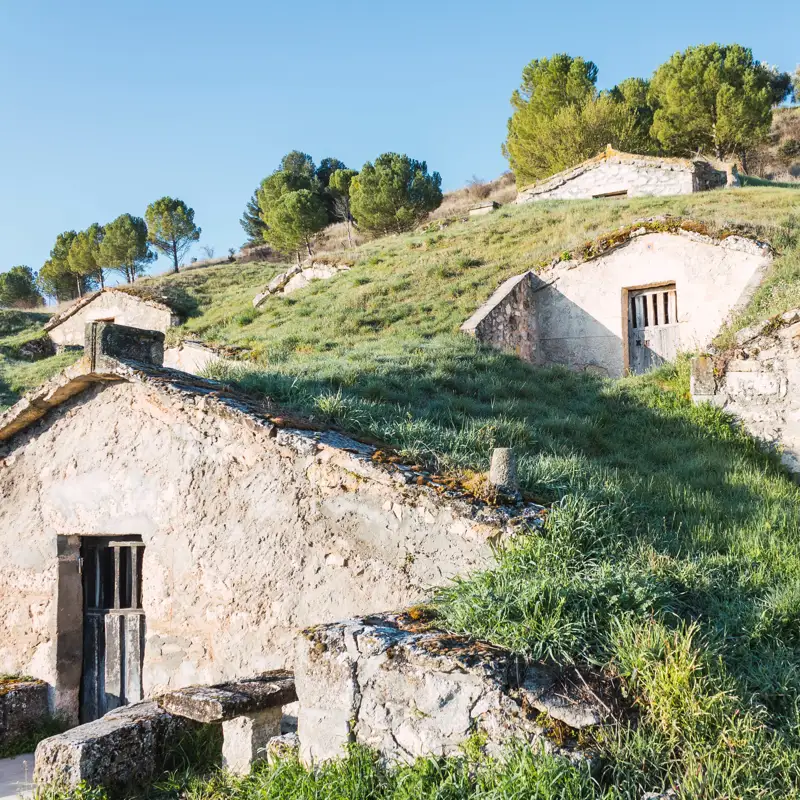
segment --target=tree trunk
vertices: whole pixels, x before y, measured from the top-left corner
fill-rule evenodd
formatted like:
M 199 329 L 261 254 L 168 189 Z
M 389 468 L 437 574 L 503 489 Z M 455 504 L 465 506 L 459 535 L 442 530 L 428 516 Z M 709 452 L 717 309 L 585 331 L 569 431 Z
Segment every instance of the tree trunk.
M 76 276 L 76 284 L 78 296 L 79 300 L 82 296 L 82 293 L 81 276 L 77 275 Z
M 299 250 L 296 251 L 296 255 L 297 265 L 299 266 L 301 265 L 300 252 Z
M 99 278 L 101 290 L 104 289 L 104 274 L 102 268 L 98 270 Z
M 309 257 L 313 256 L 313 253 L 311 248 L 310 241 L 307 237 L 306 240 L 306 244 L 307 250 Z
M 742 151 L 740 157 L 742 169 L 745 174 L 748 174 L 749 172 L 747 164 L 747 155 L 746 151 Z
M 346 227 L 349 247 L 352 248 L 351 223 L 348 215 L 346 219 Z
M 172 244 L 173 253 L 174 273 L 179 273 L 178 257 L 177 252 L 177 244 L 174 240 Z

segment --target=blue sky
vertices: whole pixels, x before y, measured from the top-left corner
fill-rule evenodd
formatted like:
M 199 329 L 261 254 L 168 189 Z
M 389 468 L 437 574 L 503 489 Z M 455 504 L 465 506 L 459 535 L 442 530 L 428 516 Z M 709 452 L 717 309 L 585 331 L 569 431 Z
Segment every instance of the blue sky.
M 124 211 L 142 216 L 147 203 L 165 194 L 180 197 L 194 208 L 203 239 L 220 254 L 244 241 L 238 219 L 254 188 L 289 149 L 303 149 L 317 160 L 333 155 L 355 168 L 384 151 L 405 152 L 441 172 L 446 190 L 461 186 L 474 174 L 488 180 L 507 168 L 501 152 L 511 92 L 518 84 L 522 68 L 529 60 L 561 51 L 590 58 L 599 65 L 599 85 L 606 88 L 629 76 L 647 76 L 673 52 L 694 43 L 736 41 L 751 47 L 756 57 L 790 71 L 800 60 L 800 4 L 795 0 L 775 0 L 763 14 L 752 0 L 673 0 L 669 4 L 634 2 L 511 2 L 507 0 L 368 2 L 217 0 L 0 0 L 0 271 L 21 262 L 39 269 L 59 232 L 109 221 Z

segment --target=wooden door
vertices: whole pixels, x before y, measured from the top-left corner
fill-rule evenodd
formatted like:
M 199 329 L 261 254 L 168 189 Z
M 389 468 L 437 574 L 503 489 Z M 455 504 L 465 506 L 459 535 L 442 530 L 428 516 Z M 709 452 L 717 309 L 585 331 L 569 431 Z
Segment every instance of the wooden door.
M 142 566 L 144 547 L 138 537 L 121 537 L 117 539 L 87 537 L 82 541 L 81 556 L 84 608 L 83 635 L 84 642 L 80 710 L 81 723 L 93 721 L 116 707 L 143 699 L 142 670 L 144 651 L 145 619 L 142 607 Z
M 634 374 L 642 374 L 665 362 L 675 360 L 680 346 L 677 299 L 675 284 L 628 292 L 628 359 L 629 371 Z

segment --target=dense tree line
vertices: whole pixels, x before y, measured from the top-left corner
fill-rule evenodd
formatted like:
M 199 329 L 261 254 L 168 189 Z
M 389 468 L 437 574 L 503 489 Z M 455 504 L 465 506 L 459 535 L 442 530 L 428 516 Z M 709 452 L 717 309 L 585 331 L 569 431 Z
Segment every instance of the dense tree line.
M 738 159 L 746 170 L 748 154 L 769 135 L 773 108 L 798 91 L 800 72 L 794 78 L 754 59 L 751 50 L 737 44 L 726 46 L 714 44 L 691 47 L 674 55 L 656 70 L 650 81 L 633 77 L 606 91 L 596 90 L 598 68 L 593 62 L 561 54 L 530 62 L 523 70 L 521 86 L 511 97 L 512 109 L 504 151 L 520 185 L 546 177 L 598 153 L 607 144 L 630 152 L 679 156 L 707 153 L 717 157 Z
M 202 230 L 194 224 L 194 211 L 182 200 L 163 196 L 148 206 L 143 218 L 124 213 L 106 225 L 94 223 L 82 231 L 66 231 L 58 235 L 48 259 L 33 279 L 36 292 L 64 301 L 83 296 L 86 292 L 104 288 L 109 274 L 117 275 L 129 283 L 134 282 L 157 257 L 157 251 L 166 256 L 172 263 L 173 270 L 178 273 L 180 264 L 193 243 L 199 239 Z M 0 304 L 7 304 L 0 287 Z
M 332 222 L 344 222 L 350 242 L 353 224 L 366 231 L 383 233 L 404 231 L 414 226 L 442 202 L 441 177 L 437 172 L 429 174 L 426 164 L 397 153 L 387 153 L 364 165 L 360 172 L 349 168 L 339 159 L 325 157 L 317 167 L 312 157 L 300 151 L 292 151 L 283 158 L 278 168 L 263 180 L 248 203 L 240 222 L 251 245 L 267 243 L 284 254 L 295 253 L 299 261 L 301 249 L 311 256 L 313 236 Z

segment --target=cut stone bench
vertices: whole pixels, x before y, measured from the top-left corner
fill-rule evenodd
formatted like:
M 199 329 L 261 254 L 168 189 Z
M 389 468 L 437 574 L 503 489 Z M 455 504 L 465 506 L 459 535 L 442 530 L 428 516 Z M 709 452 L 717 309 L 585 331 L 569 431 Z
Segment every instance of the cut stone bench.
M 236 774 L 248 774 L 255 761 L 265 758 L 267 744 L 270 739 L 281 735 L 281 723 L 284 706 L 297 700 L 294 677 L 291 672 L 275 671 L 256 678 L 210 686 L 192 686 L 163 693 L 155 699 L 160 707 L 171 714 L 206 724 L 221 724 L 223 733 L 223 767 Z
M 38 784 L 52 784 L 71 789 L 83 781 L 91 785 L 119 789 L 148 784 L 164 767 L 169 753 L 182 738 L 201 727 L 196 723 L 170 714 L 153 702 L 145 701 L 113 710 L 101 718 L 40 742 L 35 753 L 34 781 Z

